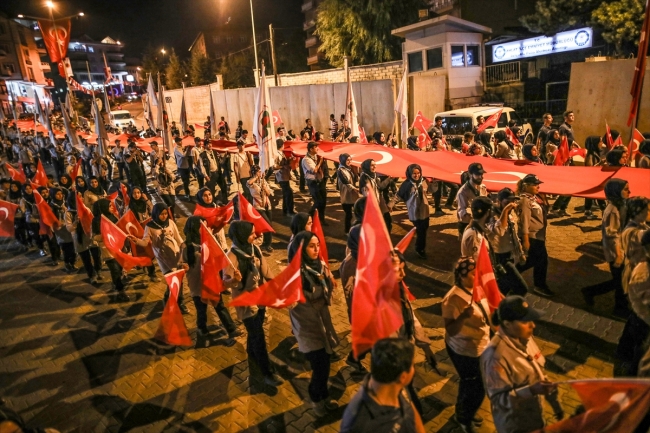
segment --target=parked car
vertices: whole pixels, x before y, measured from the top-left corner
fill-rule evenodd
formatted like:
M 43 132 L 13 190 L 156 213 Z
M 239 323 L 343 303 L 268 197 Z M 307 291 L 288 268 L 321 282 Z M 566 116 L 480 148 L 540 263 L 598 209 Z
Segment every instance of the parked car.
M 116 110 L 110 112 L 110 125 L 117 128 L 121 131 L 123 127 L 127 127 L 134 124 L 134 120 L 131 116 L 130 112 L 127 110 Z
M 530 123 L 521 118 L 513 108 L 492 104 L 484 104 L 448 111 L 437 113 L 434 117 L 442 116 L 442 126 L 444 134 L 449 138 L 462 137 L 465 132 L 470 132 L 477 124 L 476 119 L 480 114 L 486 118 L 499 110 L 503 110 L 497 124 L 497 128 L 489 127 L 485 130 L 492 134 L 497 131 L 504 130 L 510 121 L 514 120 L 520 128 L 518 135 L 521 143 L 534 143 L 533 129 Z

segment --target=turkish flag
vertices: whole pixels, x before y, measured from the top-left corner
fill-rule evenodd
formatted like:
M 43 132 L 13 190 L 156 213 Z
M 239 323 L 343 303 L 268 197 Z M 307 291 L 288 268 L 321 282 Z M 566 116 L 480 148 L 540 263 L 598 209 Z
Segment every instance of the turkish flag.
M 613 144 L 614 144 L 614 146 L 624 145 L 623 144 L 622 139 L 623 138 L 619 135 L 616 140 L 615 140 Z
M 106 197 L 108 200 L 112 202 L 115 209 L 117 210 L 118 208 L 116 201 L 116 200 L 118 196 L 118 191 L 114 191 L 114 192 Z
M 239 208 L 239 214 L 241 220 L 250 222 L 254 225 L 255 231 L 258 235 L 265 232 L 275 232 L 273 228 L 269 224 L 260 214 L 246 199 L 241 192 L 238 192 Z
M 614 146 L 614 142 L 613 137 L 611 133 L 611 130 L 607 122 L 606 123 L 606 141 L 607 149 L 609 150 Z
M 210 231 L 205 225 L 201 225 L 200 229 L 201 243 L 201 278 L 202 282 L 201 299 L 206 304 L 216 305 L 221 299 L 220 293 L 225 290 L 222 279 L 219 273 L 229 265 L 230 261 Z
M 563 166 L 570 158 L 570 153 L 568 144 L 568 140 L 566 136 L 562 136 L 561 139 L 560 145 L 554 153 L 555 158 L 553 162 L 553 166 Z
M 274 278 L 250 292 L 246 292 L 231 301 L 230 306 L 265 306 L 275 308 L 285 308 L 297 302 L 304 303 L 306 300 L 302 291 L 301 264 L 301 253 L 297 253 L 287 267 L 278 275 Z
M 520 144 L 519 140 L 512 130 L 508 127 L 506 127 L 505 130 L 506 136 L 510 142 L 511 142 L 515 145 L 516 145 Z
M 397 283 L 396 276 L 393 270 L 392 245 L 377 199 L 374 194 L 369 194 L 361 226 L 356 277 L 352 300 L 352 309 L 351 332 L 354 356 L 358 358 L 360 354 L 364 353 L 372 348 L 376 341 L 388 337 L 400 328 L 403 324 L 400 293 Z
M 0 200 L 0 237 L 14 237 L 15 233 L 14 228 L 14 219 L 16 211 L 19 206 L 15 204 L 6 201 Z
M 78 217 L 84 231 L 88 236 L 91 236 L 93 215 L 90 209 L 86 207 L 82 199 L 81 194 L 75 192 L 75 197 Z
M 484 123 L 477 127 L 477 134 L 479 134 L 483 132 L 489 127 L 496 127 L 503 110 L 501 109 L 488 117 L 488 118 L 485 119 Z
M 364 127 L 359 126 L 359 143 L 362 144 L 368 144 L 368 140 L 364 129 L 362 128 Z
M 46 48 L 52 63 L 57 63 L 62 61 L 66 56 L 70 38 L 71 22 L 70 18 L 54 20 L 39 20 L 38 25 L 41 31 Z
M 141 240 L 144 236 L 144 229 L 132 211 L 128 210 L 118 221 L 116 225 L 125 233 L 128 235 L 132 235 Z M 140 246 L 130 240 L 132 255 L 135 257 L 147 257 L 153 260 L 154 256 L 151 242 L 145 247 Z
M 279 126 L 283 124 L 283 122 L 278 111 L 277 110 L 273 110 L 272 114 L 274 127 L 275 126 Z
M 641 132 L 638 129 L 634 128 L 632 137 L 628 146 L 628 150 L 630 155 L 630 160 L 635 160 L 635 155 L 639 153 L 639 149 L 640 145 L 645 139 Z
M 415 227 L 409 231 L 396 245 L 395 248 L 399 250 L 402 254 L 405 253 L 405 252 L 414 236 L 415 236 L 416 229 Z
M 569 157 L 571 158 L 577 155 L 581 156 L 583 158 L 587 157 L 586 156 L 586 149 L 582 148 L 574 148 L 569 151 Z
M 47 187 L 48 181 L 46 173 L 44 168 L 39 158 L 37 165 L 37 169 L 35 175 L 32 180 L 32 182 L 38 185 L 38 186 Z
M 160 324 L 154 338 L 163 342 L 168 345 L 187 346 L 191 346 L 192 342 L 178 305 L 178 298 L 183 278 L 185 274 L 185 270 L 181 269 L 180 270 L 166 274 L 165 278 L 170 290 L 170 296 L 169 296 L 162 315 Z
M 36 206 L 37 206 L 40 217 L 40 221 L 46 226 L 52 229 L 57 229 L 61 224 L 49 205 L 42 197 L 37 191 L 33 191 Z
M 9 163 L 5 163 L 5 168 L 12 179 L 13 180 L 19 182 L 22 184 L 27 183 L 27 179 L 25 175 L 22 170 L 17 170 L 12 167 Z
M 642 379 L 593 379 L 591 380 L 581 380 L 568 382 L 578 394 L 585 408 L 585 412 L 547 427 L 537 432 L 559 433 L 588 432 L 626 433 L 634 431 L 650 409 L 650 381 Z
M 125 271 L 130 271 L 133 267 L 140 266 L 142 267 L 151 266 L 152 263 L 150 258 L 144 257 L 135 257 L 122 251 L 124 244 L 127 239 L 126 234 L 103 215 L 101 218 L 101 232 L 104 244 L 113 258 L 122 266 Z
M 426 132 L 430 128 L 433 126 L 433 122 L 425 117 L 421 111 L 418 111 L 415 117 L 413 122 L 412 127 L 416 127 L 421 132 Z
M 431 143 L 433 141 L 432 140 L 426 131 L 420 133 L 417 140 L 418 147 L 421 149 L 425 149 L 427 145 Z
M 221 230 L 230 220 L 234 213 L 234 205 L 232 199 L 227 205 L 213 208 L 207 208 L 197 204 L 194 211 L 194 216 L 199 216 L 205 218 L 207 225 L 217 231 Z
M 73 180 L 74 181 L 78 176 L 82 176 L 82 159 L 78 158 L 72 171 L 71 172 L 71 176 Z
M 410 291 L 408 287 L 406 285 L 404 281 L 402 281 L 402 286 L 409 301 L 413 301 L 417 299 Z
M 480 248 L 476 263 L 476 269 L 474 277 L 473 290 L 472 298 L 475 303 L 480 303 L 482 299 L 487 299 L 491 312 L 496 310 L 503 297 L 499 290 L 493 270 L 485 239 L 483 239 Z
M 318 237 L 320 244 L 320 258 L 326 263 L 328 263 L 328 253 L 326 244 L 325 240 L 325 236 L 319 219 L 318 210 L 315 210 L 314 214 L 312 218 L 312 232 Z
M 128 206 L 130 202 L 130 197 L 126 187 L 123 183 L 120 183 L 120 189 L 122 197 L 124 208 L 128 207 Z

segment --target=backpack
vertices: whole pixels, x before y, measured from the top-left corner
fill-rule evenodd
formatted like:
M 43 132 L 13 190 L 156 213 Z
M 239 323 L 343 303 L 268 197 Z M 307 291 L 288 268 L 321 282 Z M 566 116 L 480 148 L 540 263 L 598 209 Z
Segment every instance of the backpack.
M 205 171 L 209 176 L 210 172 L 210 161 L 207 155 L 207 151 L 205 151 L 200 154 L 200 158 L 205 169 Z
M 463 171 L 460 176 L 460 184 L 462 185 L 466 183 L 470 180 L 470 176 L 468 171 Z

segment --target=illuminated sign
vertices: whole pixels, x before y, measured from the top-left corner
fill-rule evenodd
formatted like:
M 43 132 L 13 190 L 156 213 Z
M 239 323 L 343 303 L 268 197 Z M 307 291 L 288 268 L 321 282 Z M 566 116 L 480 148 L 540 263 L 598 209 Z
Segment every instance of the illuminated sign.
M 582 28 L 559 33 L 551 37 L 543 36 L 496 45 L 492 47 L 493 62 L 499 62 L 562 52 L 592 47 L 593 33 L 592 28 Z

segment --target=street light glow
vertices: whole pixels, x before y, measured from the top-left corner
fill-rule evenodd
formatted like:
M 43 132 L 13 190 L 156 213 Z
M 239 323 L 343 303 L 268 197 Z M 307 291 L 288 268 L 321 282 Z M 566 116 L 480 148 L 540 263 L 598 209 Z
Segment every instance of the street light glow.
M 17 16 L 18 18 L 22 18 L 25 16 L 21 14 L 18 14 Z
M 82 16 L 86 15 L 82 12 L 81 12 L 77 15 Z
M 117 45 L 121 45 L 121 42 L 120 41 L 116 41 Z
M 161 48 L 161 52 L 164 56 L 166 54 L 166 50 L 163 48 L 162 50 Z
M 47 2 L 46 0 L 46 6 L 51 9 L 55 8 L 54 7 L 54 3 L 53 2 L 48 0 Z

